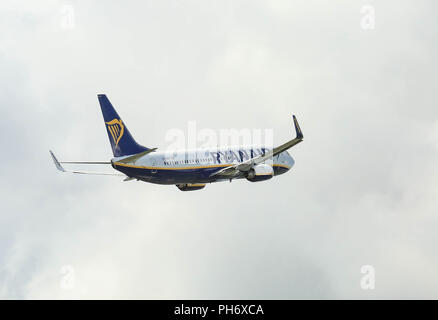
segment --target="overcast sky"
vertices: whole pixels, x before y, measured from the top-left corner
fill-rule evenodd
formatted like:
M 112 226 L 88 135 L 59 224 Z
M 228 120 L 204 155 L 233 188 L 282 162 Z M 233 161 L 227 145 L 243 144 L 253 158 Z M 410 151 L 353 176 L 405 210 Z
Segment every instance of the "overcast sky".
M 438 298 L 438 230 L 438 176 L 437 41 L 437 4 L 433 1 L 235 1 L 39 1 L 4 1 L 0 3 L 0 86 L 2 165 L 0 185 L 2 207 L 0 217 L 0 298 L 180 298 L 193 299 L 314 298 L 318 299 L 375 298 Z M 297 115 L 306 140 L 289 151 L 297 163 L 289 173 L 258 184 L 244 180 L 212 184 L 197 192 L 181 192 L 174 186 L 163 186 L 137 182 L 122 182 L 120 177 L 78 176 L 57 172 L 47 150 L 51 149 L 63 160 L 109 160 L 112 155 L 96 94 L 106 93 L 139 143 L 164 150 L 166 133 L 174 127 L 186 131 L 188 122 L 195 120 L 199 129 L 245 128 L 274 130 L 274 143 L 280 144 L 294 136 L 291 114 Z M 362 290 L 360 285 L 362 265 L 375 267 L 375 290 Z M 363 5 L 372 5 L 376 12 L 374 29 L 363 29 Z

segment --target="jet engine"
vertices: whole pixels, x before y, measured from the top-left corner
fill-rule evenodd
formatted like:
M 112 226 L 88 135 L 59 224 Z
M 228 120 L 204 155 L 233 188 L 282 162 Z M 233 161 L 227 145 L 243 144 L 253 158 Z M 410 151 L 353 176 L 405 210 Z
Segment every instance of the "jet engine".
M 267 180 L 272 178 L 274 174 L 274 172 L 272 166 L 265 164 L 259 164 L 250 169 L 246 177 L 248 181 L 255 182 Z

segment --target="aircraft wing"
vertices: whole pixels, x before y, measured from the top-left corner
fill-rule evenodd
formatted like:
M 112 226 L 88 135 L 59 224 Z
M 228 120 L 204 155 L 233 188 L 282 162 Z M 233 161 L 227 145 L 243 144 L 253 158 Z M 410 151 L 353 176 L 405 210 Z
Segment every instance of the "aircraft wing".
M 77 161 L 59 162 L 57 158 L 55 156 L 52 151 L 49 150 L 49 151 L 57 169 L 62 172 L 66 172 L 78 174 L 83 174 L 100 175 L 121 176 L 126 176 L 126 175 L 119 173 L 107 173 L 103 172 L 85 171 L 67 170 L 60 164 L 62 163 L 75 164 L 111 164 L 111 162 L 98 161 L 94 162 L 88 161 Z
M 237 178 L 242 176 L 253 167 L 285 151 L 299 143 L 303 140 L 303 135 L 295 115 L 293 115 L 293 119 L 296 133 L 296 137 L 293 139 L 281 145 L 270 150 L 264 154 L 255 157 L 246 161 L 225 168 L 211 175 L 212 177 L 217 176 L 223 178 L 232 179 Z

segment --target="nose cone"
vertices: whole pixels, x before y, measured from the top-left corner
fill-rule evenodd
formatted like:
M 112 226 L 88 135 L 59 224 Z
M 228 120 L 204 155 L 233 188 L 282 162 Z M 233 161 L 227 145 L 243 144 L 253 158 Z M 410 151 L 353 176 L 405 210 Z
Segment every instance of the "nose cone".
M 295 163 L 295 161 L 292 156 L 288 155 L 287 164 L 288 162 L 289 169 L 293 167 Z
M 285 173 L 291 169 L 294 166 L 295 162 L 293 158 L 286 152 L 283 152 L 279 157 L 276 164 L 274 164 L 274 173 L 275 175 L 279 175 Z

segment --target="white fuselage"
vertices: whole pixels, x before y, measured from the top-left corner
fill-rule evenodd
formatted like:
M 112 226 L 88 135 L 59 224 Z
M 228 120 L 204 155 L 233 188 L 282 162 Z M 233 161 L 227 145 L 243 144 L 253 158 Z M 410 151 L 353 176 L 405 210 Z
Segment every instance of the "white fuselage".
M 133 163 L 128 165 L 117 162 L 126 157 L 114 158 L 112 160 L 116 169 L 125 173 L 129 176 L 139 177 L 143 180 L 156 183 L 165 184 L 207 182 L 222 181 L 219 179 L 208 179 L 211 174 L 226 167 L 243 162 L 269 151 L 270 149 L 263 147 L 221 147 L 217 148 L 209 148 L 190 150 L 180 150 L 161 152 L 153 152 L 138 159 Z M 293 159 L 286 151 L 266 160 L 264 163 L 272 167 L 277 175 L 287 171 L 295 164 Z

